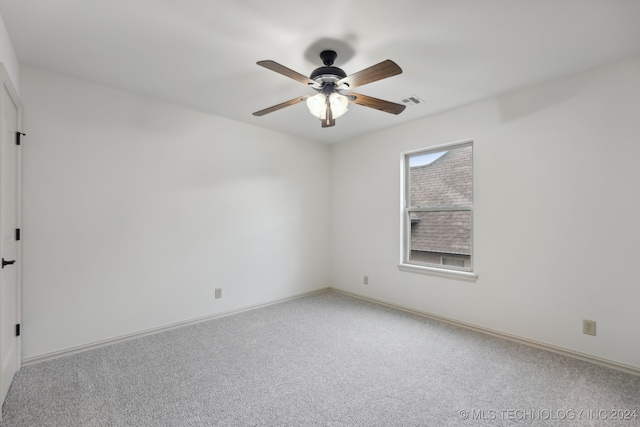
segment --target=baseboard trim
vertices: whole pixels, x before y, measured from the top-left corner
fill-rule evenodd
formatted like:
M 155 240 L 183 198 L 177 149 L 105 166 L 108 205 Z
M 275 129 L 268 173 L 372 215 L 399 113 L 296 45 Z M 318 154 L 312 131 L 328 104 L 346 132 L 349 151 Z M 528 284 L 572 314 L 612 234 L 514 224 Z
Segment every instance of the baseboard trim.
M 174 323 L 167 325 L 108 339 L 53 352 L 22 359 L 22 366 L 27 366 L 71 355 L 98 348 L 138 338 L 163 332 L 186 326 L 192 325 L 260 308 L 307 296 L 328 291 L 330 287 L 325 287 L 314 290 L 282 298 L 272 300 L 262 303 L 250 305 L 213 314 Z
M 640 376 L 640 368 L 615 361 L 605 359 L 549 344 L 526 338 L 483 327 L 423 311 L 373 298 L 360 294 L 329 286 L 329 290 L 339 293 L 399 310 L 446 323 L 516 342 L 584 361 L 631 374 Z
M 640 376 L 640 368 L 615 361 L 605 359 L 522 337 L 483 327 L 393 303 L 337 288 L 330 286 L 282 298 L 272 300 L 262 303 L 245 306 L 197 318 L 187 320 L 167 325 L 117 337 L 40 355 L 22 359 L 22 366 L 27 366 L 114 344 L 203 322 L 264 307 L 330 290 L 335 292 L 428 318 L 516 342 L 595 364 L 627 373 Z

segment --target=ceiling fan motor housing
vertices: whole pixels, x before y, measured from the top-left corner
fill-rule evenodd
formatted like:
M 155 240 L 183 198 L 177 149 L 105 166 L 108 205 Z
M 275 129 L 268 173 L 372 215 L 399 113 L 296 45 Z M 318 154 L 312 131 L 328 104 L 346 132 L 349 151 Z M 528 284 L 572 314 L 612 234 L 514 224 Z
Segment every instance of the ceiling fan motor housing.
M 337 53 L 333 51 L 328 50 L 321 52 L 320 57 L 325 65 L 316 69 L 311 73 L 310 78 L 319 83 L 326 83 L 328 82 L 333 83 L 346 77 L 346 73 L 341 69 L 332 65 L 337 57 Z
M 337 67 L 329 66 L 321 67 L 316 69 L 311 73 L 310 78 L 317 81 L 317 78 L 326 76 L 331 77 L 335 77 L 337 81 L 346 77 L 346 73 L 341 69 Z

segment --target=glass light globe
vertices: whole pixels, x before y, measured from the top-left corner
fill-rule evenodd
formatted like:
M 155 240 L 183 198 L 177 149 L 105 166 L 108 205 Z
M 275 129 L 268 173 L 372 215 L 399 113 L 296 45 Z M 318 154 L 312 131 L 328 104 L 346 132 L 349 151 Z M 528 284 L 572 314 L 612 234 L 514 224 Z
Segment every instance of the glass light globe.
M 306 102 L 308 107 L 311 114 L 320 119 L 323 119 L 326 115 L 326 97 L 324 93 L 320 93 L 308 98 Z
M 348 109 L 348 99 L 347 97 L 336 92 L 330 94 L 329 99 L 331 107 L 332 114 L 334 119 L 339 117 L 346 113 Z

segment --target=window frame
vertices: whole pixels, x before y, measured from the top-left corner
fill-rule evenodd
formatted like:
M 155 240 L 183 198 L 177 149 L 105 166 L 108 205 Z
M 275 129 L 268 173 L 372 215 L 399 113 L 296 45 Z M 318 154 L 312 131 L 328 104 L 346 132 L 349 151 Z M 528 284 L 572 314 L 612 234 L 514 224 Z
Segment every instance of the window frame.
M 447 277 L 451 277 L 475 281 L 477 275 L 474 270 L 474 218 L 473 210 L 474 190 L 474 176 L 473 157 L 474 147 L 473 140 L 462 140 L 436 146 L 418 149 L 401 153 L 400 227 L 401 228 L 400 257 L 399 269 L 403 271 L 431 274 Z M 410 169 L 409 162 L 411 157 L 443 151 L 465 148 L 472 147 L 471 160 L 472 176 L 471 205 L 453 206 L 423 207 L 410 207 Z M 419 263 L 409 260 L 411 239 L 411 221 L 410 216 L 411 212 L 441 212 L 443 211 L 464 211 L 469 212 L 471 217 L 470 232 L 470 254 L 469 267 L 463 268 L 438 264 Z

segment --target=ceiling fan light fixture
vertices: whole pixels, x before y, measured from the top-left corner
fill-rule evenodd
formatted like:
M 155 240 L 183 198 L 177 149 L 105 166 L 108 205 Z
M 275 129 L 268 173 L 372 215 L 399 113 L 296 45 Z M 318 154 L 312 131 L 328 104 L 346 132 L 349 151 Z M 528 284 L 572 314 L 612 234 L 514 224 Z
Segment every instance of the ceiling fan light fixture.
M 311 97 L 307 98 L 307 106 L 311 114 L 321 120 L 326 119 L 327 103 L 327 95 L 321 92 Z M 335 119 L 345 114 L 348 110 L 349 101 L 347 97 L 338 93 L 334 92 L 329 95 L 329 103 L 331 107 L 333 119 Z

